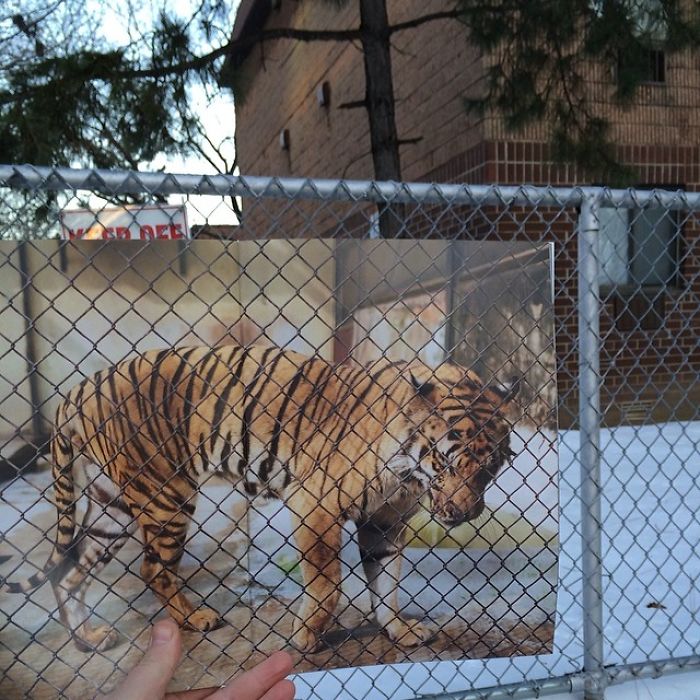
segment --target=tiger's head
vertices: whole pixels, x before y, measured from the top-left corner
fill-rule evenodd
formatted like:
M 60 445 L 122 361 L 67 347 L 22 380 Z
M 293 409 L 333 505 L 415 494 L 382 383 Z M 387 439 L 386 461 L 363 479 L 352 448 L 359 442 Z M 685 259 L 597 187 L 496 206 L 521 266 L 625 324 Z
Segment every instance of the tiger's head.
M 455 382 L 446 381 L 438 372 L 436 377 L 422 378 L 411 373 L 410 378 L 417 393 L 424 405 L 424 417 L 416 426 L 413 454 L 417 457 L 419 477 L 431 498 L 433 516 L 445 527 L 453 527 L 480 516 L 485 506 L 484 497 L 486 489 L 501 469 L 514 455 L 509 442 L 513 426 L 508 416 L 514 416 L 513 401 L 519 391 L 519 382 L 516 378 L 507 385 L 484 385 L 471 373 L 464 374 Z M 454 378 L 454 369 L 450 369 L 446 376 Z

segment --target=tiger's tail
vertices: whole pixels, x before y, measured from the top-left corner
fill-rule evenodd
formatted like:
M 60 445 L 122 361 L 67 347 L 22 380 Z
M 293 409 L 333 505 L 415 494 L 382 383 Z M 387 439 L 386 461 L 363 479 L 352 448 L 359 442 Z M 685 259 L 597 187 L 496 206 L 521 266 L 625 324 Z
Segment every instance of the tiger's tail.
M 55 502 L 57 513 L 57 528 L 53 551 L 42 570 L 23 580 L 14 582 L 0 580 L 0 591 L 16 594 L 21 593 L 27 594 L 39 587 L 52 577 L 65 560 L 73 542 L 76 526 L 75 515 L 76 505 L 73 466 L 75 459 L 74 444 L 64 432 L 68 433 L 66 403 L 62 403 L 57 412 L 56 428 L 51 444 L 51 452 L 53 464 L 52 470 Z

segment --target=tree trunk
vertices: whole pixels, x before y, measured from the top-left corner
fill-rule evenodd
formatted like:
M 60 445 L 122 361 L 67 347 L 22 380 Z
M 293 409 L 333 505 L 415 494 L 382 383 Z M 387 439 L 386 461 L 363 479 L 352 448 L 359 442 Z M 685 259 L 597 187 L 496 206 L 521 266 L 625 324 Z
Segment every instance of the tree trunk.
M 390 31 L 385 0 L 360 0 L 360 29 L 363 52 L 366 83 L 365 97 L 369 120 L 371 146 L 375 179 L 401 181 L 401 174 L 399 148 L 395 116 L 395 103 L 391 61 Z M 404 207 L 397 205 L 379 205 L 379 227 L 382 237 L 398 237 L 402 228 Z

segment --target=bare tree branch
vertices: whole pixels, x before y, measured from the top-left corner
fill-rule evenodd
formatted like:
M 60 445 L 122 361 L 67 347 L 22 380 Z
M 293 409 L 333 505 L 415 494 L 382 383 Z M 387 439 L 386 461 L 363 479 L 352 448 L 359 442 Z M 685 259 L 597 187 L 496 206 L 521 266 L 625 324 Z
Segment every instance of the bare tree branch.
M 407 145 L 413 145 L 418 143 L 423 140 L 423 136 L 417 136 L 419 137 L 414 137 L 402 139 L 398 139 L 398 146 Z
M 395 24 L 389 27 L 390 34 L 415 28 L 431 22 L 447 19 L 458 19 L 464 16 L 464 12 L 458 9 L 454 9 L 422 15 L 416 18 Z
M 267 29 L 250 36 L 231 41 L 201 56 L 194 56 L 188 60 L 161 66 L 115 71 L 104 68 L 101 64 L 99 53 L 94 54 L 94 65 L 89 75 L 85 76 L 86 80 L 115 81 L 129 79 L 141 79 L 165 77 L 172 74 L 182 74 L 207 68 L 218 59 L 267 41 L 283 39 L 306 42 L 336 42 L 343 41 L 354 42 L 362 39 L 361 29 L 336 30 L 302 29 L 288 27 Z M 462 13 L 458 9 L 427 14 L 387 27 L 390 35 L 432 22 L 460 17 Z M 25 99 L 34 92 L 31 88 L 19 92 L 0 92 L 0 104 L 5 104 Z
M 348 109 L 367 108 L 367 100 L 365 99 L 360 100 L 344 102 L 338 105 L 337 109 Z

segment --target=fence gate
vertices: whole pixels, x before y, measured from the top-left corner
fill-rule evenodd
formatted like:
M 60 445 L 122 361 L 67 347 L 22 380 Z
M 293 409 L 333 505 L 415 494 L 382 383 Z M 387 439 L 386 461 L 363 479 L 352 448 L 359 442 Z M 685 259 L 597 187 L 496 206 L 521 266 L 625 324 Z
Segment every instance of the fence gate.
M 280 647 L 294 655 L 297 698 L 521 698 L 578 690 L 600 700 L 609 684 L 698 667 L 700 491 L 697 477 L 700 437 L 699 195 L 680 192 L 445 185 L 156 174 L 0 166 L 0 696 L 89 698 L 112 688 L 143 653 L 153 619 L 170 614 L 186 628 L 174 689 L 218 685 Z

